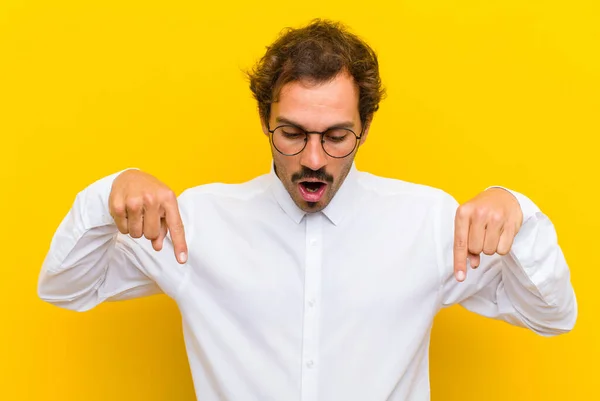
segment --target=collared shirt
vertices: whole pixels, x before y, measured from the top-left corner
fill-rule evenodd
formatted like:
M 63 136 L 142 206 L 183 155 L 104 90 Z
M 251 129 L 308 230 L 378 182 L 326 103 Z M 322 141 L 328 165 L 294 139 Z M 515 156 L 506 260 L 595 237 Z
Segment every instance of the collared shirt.
M 322 212 L 307 214 L 297 207 L 273 170 L 243 184 L 207 184 L 186 190 L 178 197 L 189 249 L 188 263 L 177 264 L 169 238 L 162 251 L 156 253 L 147 239 L 134 239 L 118 232 L 107 206 L 114 174 L 97 181 L 78 194 L 73 205 L 55 233 L 39 279 L 39 296 L 46 301 L 71 310 L 87 310 L 104 301 L 128 299 L 163 292 L 176 302 L 182 314 L 185 342 L 198 400 L 317 401 L 341 401 L 428 400 L 430 395 L 428 353 L 432 323 L 441 308 L 457 304 L 486 317 L 504 320 L 548 337 L 571 330 L 576 320 L 577 306 L 567 264 L 559 246 L 553 224 L 528 197 L 513 191 L 523 209 L 524 221 L 509 255 L 482 256 L 480 268 L 468 271 L 465 282 L 457 282 L 453 275 L 453 223 L 458 202 L 440 189 L 364 173 L 353 167 L 336 195 Z

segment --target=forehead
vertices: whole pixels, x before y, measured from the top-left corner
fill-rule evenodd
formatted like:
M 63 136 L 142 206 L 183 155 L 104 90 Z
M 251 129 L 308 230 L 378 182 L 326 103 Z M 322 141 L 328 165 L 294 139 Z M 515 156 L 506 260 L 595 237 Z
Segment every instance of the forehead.
M 272 103 L 271 118 L 283 117 L 301 124 L 307 128 L 319 130 L 326 128 L 342 121 L 350 121 L 359 122 L 359 111 L 358 107 L 359 101 L 358 89 L 351 75 L 343 72 L 328 82 L 316 83 L 307 80 L 293 81 L 283 86 L 280 92 L 278 102 Z

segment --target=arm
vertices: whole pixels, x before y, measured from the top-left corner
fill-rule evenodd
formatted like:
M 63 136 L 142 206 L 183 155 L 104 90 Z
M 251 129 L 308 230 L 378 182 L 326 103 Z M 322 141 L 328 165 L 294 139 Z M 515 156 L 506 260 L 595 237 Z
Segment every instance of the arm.
M 164 238 L 164 249 L 160 252 L 156 251 L 149 240 L 142 238 L 137 239 L 120 231 L 111 215 L 109 204 L 113 185 L 120 172 L 101 179 L 87 187 L 77 195 L 73 205 L 60 224 L 52 239 L 50 248 L 44 260 L 38 282 L 38 294 L 41 299 L 57 306 L 78 311 L 88 310 L 105 301 L 122 300 L 162 293 L 175 297 L 178 286 L 182 279 L 184 266 L 179 265 L 174 256 L 174 245 L 169 237 Z
M 516 192 L 499 189 L 505 195 L 514 196 L 523 220 L 516 230 L 498 241 L 493 241 L 499 248 L 506 247 L 506 238 L 510 239 L 506 250 L 485 251 L 478 257 L 482 249 L 467 239 L 466 244 L 471 250 L 475 247 L 475 255 L 468 255 L 472 266 L 479 264 L 475 269 L 466 269 L 466 278 L 461 282 L 458 274 L 461 255 L 457 250 L 457 239 L 460 235 L 459 204 L 449 196 L 444 198 L 439 209 L 439 239 L 442 251 L 439 261 L 442 271 L 441 302 L 443 307 L 460 304 L 469 310 L 484 316 L 502 320 L 514 325 L 527 328 L 541 335 L 550 336 L 568 332 L 573 328 L 577 317 L 577 302 L 570 280 L 570 271 L 562 251 L 557 241 L 557 235 L 552 223 L 530 199 Z M 475 232 L 472 224 L 469 232 Z M 503 231 L 511 231 L 506 226 Z

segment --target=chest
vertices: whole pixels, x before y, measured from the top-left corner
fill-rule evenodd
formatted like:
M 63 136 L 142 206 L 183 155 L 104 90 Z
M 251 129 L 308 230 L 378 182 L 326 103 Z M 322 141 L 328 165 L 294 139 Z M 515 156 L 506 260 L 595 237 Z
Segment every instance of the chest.
M 251 319 L 252 324 L 279 325 L 287 323 L 294 325 L 301 321 L 307 309 L 317 304 L 322 318 L 342 319 L 347 316 L 386 320 L 390 316 L 424 307 L 430 308 L 439 286 L 436 251 L 432 233 L 426 221 L 411 220 L 410 225 L 406 225 L 400 220 L 383 224 L 358 218 L 344 225 L 332 225 L 323 214 L 308 215 L 300 225 L 285 220 L 269 222 L 259 221 L 235 221 L 230 224 L 216 223 L 194 239 L 190 246 L 190 271 L 185 296 L 197 303 L 208 302 L 222 313 L 237 319 Z

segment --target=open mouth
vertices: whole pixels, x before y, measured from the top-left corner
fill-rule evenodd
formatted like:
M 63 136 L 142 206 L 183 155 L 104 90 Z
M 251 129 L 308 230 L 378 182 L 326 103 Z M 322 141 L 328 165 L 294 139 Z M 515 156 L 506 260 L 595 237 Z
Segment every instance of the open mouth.
M 298 184 L 300 193 L 304 200 L 308 202 L 318 202 L 322 197 L 328 184 L 320 181 L 303 181 Z

